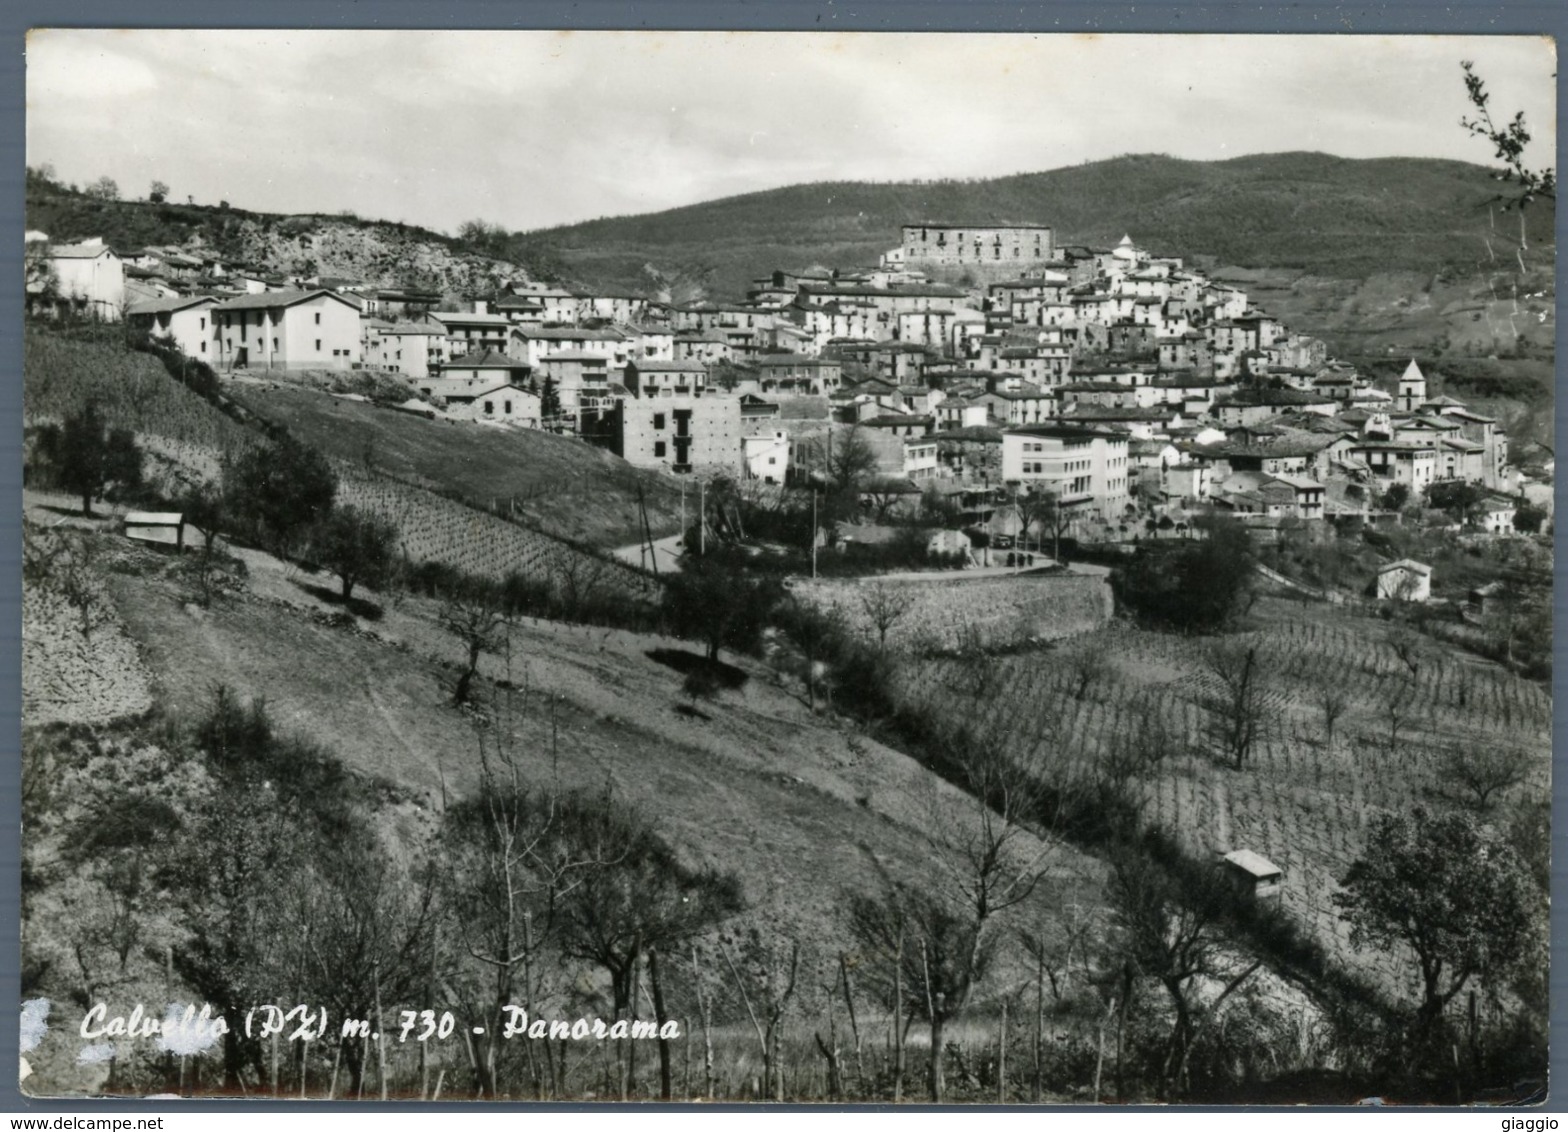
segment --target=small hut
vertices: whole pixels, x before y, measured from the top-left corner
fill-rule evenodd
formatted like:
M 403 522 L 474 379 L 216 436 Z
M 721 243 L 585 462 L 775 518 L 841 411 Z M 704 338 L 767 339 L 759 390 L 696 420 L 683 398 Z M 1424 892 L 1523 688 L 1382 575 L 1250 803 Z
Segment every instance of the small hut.
M 1259 854 L 1247 849 L 1238 849 L 1224 855 L 1222 861 L 1230 881 L 1240 894 L 1256 899 L 1278 898 L 1282 885 L 1283 873 L 1281 869 Z
M 1380 599 L 1414 602 L 1427 602 L 1431 597 L 1432 566 L 1406 558 L 1385 565 L 1379 568 L 1376 579 L 1376 597 Z
M 183 551 L 183 515 L 179 513 L 163 513 L 130 511 L 124 515 L 124 532 L 126 537 L 139 542 L 150 543 Z

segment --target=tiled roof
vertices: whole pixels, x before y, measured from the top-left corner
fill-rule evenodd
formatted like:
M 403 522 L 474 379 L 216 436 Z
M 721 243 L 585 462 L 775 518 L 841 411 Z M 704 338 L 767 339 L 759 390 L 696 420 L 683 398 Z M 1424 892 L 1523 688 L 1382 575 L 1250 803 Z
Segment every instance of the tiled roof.
M 481 351 L 464 355 L 448 361 L 442 369 L 495 368 L 527 368 L 527 363 L 495 350 L 487 348 Z
M 242 295 L 218 304 L 214 309 L 218 311 L 232 311 L 286 307 L 320 298 L 332 299 L 359 310 L 359 304 L 330 290 L 317 289 L 308 291 L 296 290 L 287 290 L 250 295 Z

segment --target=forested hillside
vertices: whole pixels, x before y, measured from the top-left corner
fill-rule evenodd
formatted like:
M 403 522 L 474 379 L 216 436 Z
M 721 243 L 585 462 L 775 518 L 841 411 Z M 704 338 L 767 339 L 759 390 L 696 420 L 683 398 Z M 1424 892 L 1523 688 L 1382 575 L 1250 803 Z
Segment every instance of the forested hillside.
M 1516 230 L 1513 216 L 1497 221 L 1488 206 L 1499 190 L 1486 168 L 1461 162 L 1398 158 L 1354 161 L 1316 152 L 1249 156 L 1221 162 L 1194 162 L 1158 155 L 1136 155 L 1055 170 L 985 180 L 890 183 L 822 183 L 787 187 L 647 215 L 606 219 L 529 234 L 558 253 L 569 274 L 597 282 L 647 286 L 649 263 L 660 271 L 705 271 L 715 294 L 734 294 L 769 267 L 862 266 L 898 243 L 900 224 L 926 219 L 1050 223 L 1063 243 L 1111 244 L 1129 231 L 1140 244 L 1158 252 L 1247 267 L 1289 269 L 1322 276 L 1357 279 L 1392 270 L 1434 275 L 1446 268 L 1471 271 Z M 1554 215 L 1548 202 L 1528 217 L 1532 244 L 1552 242 Z

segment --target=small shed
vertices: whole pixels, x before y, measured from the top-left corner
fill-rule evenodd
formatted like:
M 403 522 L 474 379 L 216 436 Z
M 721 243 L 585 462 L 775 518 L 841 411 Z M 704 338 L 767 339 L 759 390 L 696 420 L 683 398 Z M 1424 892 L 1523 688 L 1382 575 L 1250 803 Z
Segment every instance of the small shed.
M 140 542 L 157 544 L 182 550 L 184 545 L 183 532 L 184 521 L 182 513 L 164 513 L 131 511 L 124 516 L 124 532 L 127 538 Z
M 1490 609 L 1494 609 L 1503 597 L 1505 588 L 1503 582 L 1496 580 L 1471 589 L 1468 593 L 1468 602 L 1471 612 L 1484 617 Z
M 1231 882 L 1241 894 L 1256 899 L 1277 898 L 1281 893 L 1283 870 L 1259 854 L 1247 849 L 1238 849 L 1224 855 L 1222 861 Z
M 1431 595 L 1432 566 L 1410 559 L 1401 559 L 1378 568 L 1376 580 L 1376 598 L 1417 602 L 1427 602 Z

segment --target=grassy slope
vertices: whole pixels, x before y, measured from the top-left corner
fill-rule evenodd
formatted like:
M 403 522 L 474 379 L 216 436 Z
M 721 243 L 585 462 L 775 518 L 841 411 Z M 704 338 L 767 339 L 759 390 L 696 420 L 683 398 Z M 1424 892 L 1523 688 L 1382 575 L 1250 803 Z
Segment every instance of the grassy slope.
M 1434 273 L 1445 263 L 1468 268 L 1484 255 L 1485 202 L 1497 192 L 1484 167 L 1458 162 L 1415 159 L 1347 160 L 1313 152 L 1248 156 L 1223 162 L 1194 162 L 1153 155 L 1131 156 L 1064 169 L 971 182 L 811 184 L 755 193 L 647 215 L 601 220 L 530 234 L 557 249 L 574 275 L 632 286 L 644 281 L 642 266 L 712 265 L 715 292 L 738 293 L 749 279 L 775 267 L 863 265 L 897 243 L 902 222 L 962 219 L 1051 223 L 1062 242 L 1114 243 L 1125 231 L 1157 251 L 1251 267 L 1285 268 L 1327 276 L 1358 278 L 1386 270 Z M 1536 241 L 1552 241 L 1552 212 L 1544 208 L 1530 219 Z
M 504 509 L 509 499 L 525 519 L 545 532 L 597 546 L 612 547 L 640 541 L 637 489 L 643 490 L 655 536 L 673 533 L 679 526 L 679 491 L 667 478 L 635 468 L 607 452 L 575 439 L 532 431 L 505 431 L 476 424 L 439 422 L 283 385 L 232 384 L 228 387 L 235 399 L 258 415 L 285 424 L 294 435 L 340 459 L 361 463 L 368 457 L 378 471 L 437 490 L 452 492 L 486 509 L 495 501 Z
M 527 690 L 514 698 L 512 727 L 529 781 L 599 789 L 607 783 L 648 810 L 681 854 L 738 870 L 758 918 L 826 950 L 843 943 L 843 892 L 877 883 L 867 850 L 896 876 L 915 881 L 930 854 L 919 833 L 928 791 L 955 796 L 909 758 L 868 740 L 851 749 L 843 731 L 808 712 L 800 696 L 778 686 L 758 668 L 744 691 L 725 694 L 705 722 L 678 713 L 680 676 L 645 655 L 656 646 L 687 648 L 682 642 L 539 622 L 515 632 L 509 678 Z M 281 726 L 312 737 L 360 774 L 390 780 L 437 809 L 443 787 L 458 795 L 474 788 L 477 772 L 476 735 L 468 715 L 447 706 L 460 650 L 417 599 L 391 608 L 369 635 L 327 627 L 312 615 L 330 612 L 275 561 L 258 552 L 244 552 L 250 569 L 250 595 L 206 612 L 182 609 L 179 588 L 155 576 L 113 578 L 116 603 L 152 671 L 158 698 L 177 714 L 199 710 L 218 681 L 247 696 L 263 695 Z M 1064 850 L 1061 885 L 1073 893 L 1099 876 L 1097 863 Z M 552 759 L 548 697 L 554 697 L 560 749 Z M 501 658 L 486 657 L 482 671 L 493 678 L 508 674 Z

